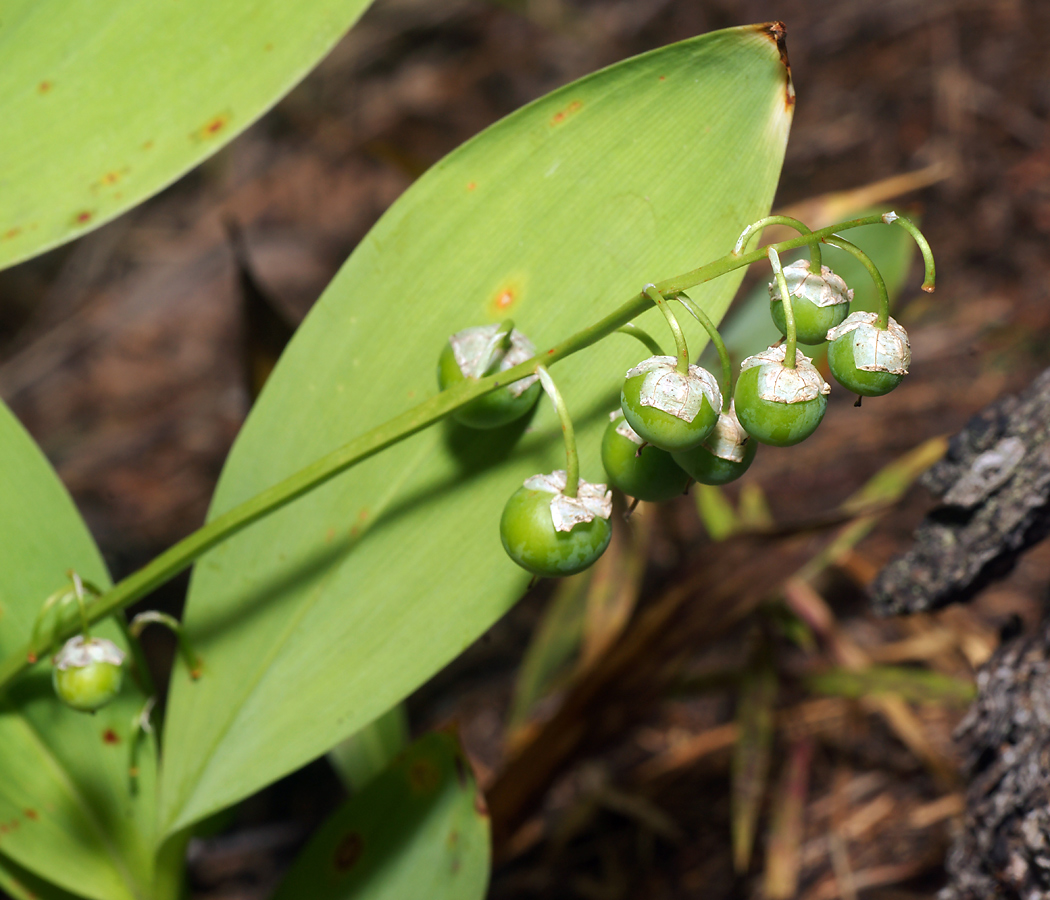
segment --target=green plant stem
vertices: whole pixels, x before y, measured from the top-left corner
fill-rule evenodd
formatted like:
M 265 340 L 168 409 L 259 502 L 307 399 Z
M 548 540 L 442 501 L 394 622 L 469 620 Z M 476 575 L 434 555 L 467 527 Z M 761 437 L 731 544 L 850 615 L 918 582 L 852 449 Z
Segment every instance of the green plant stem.
M 142 598 L 190 566 L 211 549 L 252 524 L 334 478 L 346 470 L 430 426 L 472 400 L 534 373 L 539 365 L 549 366 L 590 346 L 630 322 L 652 305 L 652 298 L 639 292 L 599 321 L 583 329 L 531 359 L 509 369 L 474 381 L 467 379 L 357 437 L 248 500 L 216 517 L 127 577 L 87 606 L 89 619 L 94 623 Z M 764 248 L 739 255 L 730 254 L 681 275 L 655 284 L 661 296 L 681 292 L 768 257 Z M 841 223 L 772 245 L 779 253 L 810 245 L 843 230 L 883 222 L 882 216 L 877 214 Z M 35 639 L 19 651 L 0 660 L 0 691 L 27 666 L 36 646 Z
M 507 319 L 500 323 L 499 328 L 494 336 L 501 338 L 494 348 L 487 366 L 482 375 L 486 376 L 498 372 L 507 352 L 512 348 L 512 334 L 514 327 L 514 320 Z
M 928 241 L 915 224 L 908 219 L 893 212 L 881 216 L 881 221 L 887 224 L 896 224 L 906 230 L 915 241 L 923 257 L 924 263 L 924 281 L 920 289 L 931 294 L 935 289 L 936 274 L 934 258 Z
M 180 622 L 170 615 L 159 611 L 146 611 L 135 616 L 128 628 L 129 634 L 137 641 L 148 624 L 159 624 L 165 626 L 175 635 L 180 651 L 191 677 L 195 680 L 200 677 L 202 664 L 201 658 L 194 650 Z
M 644 292 L 658 307 L 664 316 L 672 332 L 677 350 L 677 360 L 676 371 L 683 375 L 688 373 L 690 361 L 689 353 L 685 337 L 676 318 L 666 302 L 664 297 L 652 283 L 645 287 Z
M 658 356 L 665 355 L 660 345 L 647 331 L 632 323 L 628 323 L 615 330 L 616 332 L 632 336 L 644 344 L 651 353 Z
M 575 498 L 578 492 L 579 474 L 579 462 L 574 427 L 566 405 L 563 398 L 545 366 L 539 365 L 536 369 L 536 373 L 545 391 L 551 400 L 560 421 L 563 433 L 566 455 L 566 486 L 563 492 L 565 496 Z
M 862 250 L 854 244 L 840 237 L 830 237 L 825 239 L 825 243 L 847 252 L 855 257 L 866 268 L 874 283 L 879 296 L 879 314 L 874 326 L 881 330 L 886 330 L 888 326 L 890 309 L 890 302 L 887 288 L 884 279 L 872 259 Z
M 728 412 L 732 397 L 732 364 L 726 347 L 720 333 L 711 320 L 697 304 L 685 294 L 680 292 L 674 296 L 700 323 L 708 333 L 717 351 L 720 360 L 722 372 L 722 381 L 721 390 L 723 397 L 722 412 Z
M 772 215 L 763 218 L 753 223 L 743 230 L 737 241 L 733 252 L 738 255 L 742 253 L 752 238 L 756 236 L 768 225 L 782 225 L 790 227 L 796 230 L 802 235 L 807 235 L 812 233 L 811 229 L 801 221 L 795 218 L 781 215 Z M 822 260 L 819 242 L 810 245 L 810 270 L 817 274 L 821 273 Z
M 789 291 L 777 251 L 774 247 L 770 245 L 767 249 L 768 257 L 776 279 L 781 295 L 785 319 L 786 340 L 785 347 L 785 356 L 783 366 L 787 368 L 796 368 L 796 326 L 793 308 Z

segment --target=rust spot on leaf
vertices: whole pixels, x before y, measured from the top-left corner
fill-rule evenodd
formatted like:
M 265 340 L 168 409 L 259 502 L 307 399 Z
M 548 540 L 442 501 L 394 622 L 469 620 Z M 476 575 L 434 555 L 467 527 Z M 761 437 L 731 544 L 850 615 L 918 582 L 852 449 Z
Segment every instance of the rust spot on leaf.
M 325 543 L 331 543 L 334 539 L 336 532 L 334 526 L 327 529 L 325 536 Z
M 122 176 L 122 173 L 118 171 L 111 171 L 104 175 L 101 180 L 102 184 L 107 185 L 112 185 L 118 182 Z
M 367 507 L 361 509 L 358 515 L 358 517 L 361 521 L 365 521 L 369 515 L 369 511 Z
M 431 793 L 437 788 L 440 782 L 440 771 L 432 762 L 423 758 L 414 761 L 409 768 L 408 778 L 411 789 L 417 793 Z
M 74 223 L 78 225 L 83 225 L 89 223 L 93 217 L 93 213 L 88 210 L 83 210 L 75 215 L 74 219 Z
M 661 75 L 660 77 L 659 75 L 659 81 L 661 81 L 661 82 L 666 80 L 666 76 Z
M 142 145 L 142 150 L 147 151 L 153 148 L 154 144 L 153 139 L 145 141 Z
M 336 846 L 333 863 L 336 870 L 342 872 L 350 870 L 359 860 L 364 850 L 364 840 L 358 832 L 350 832 L 343 837 Z
M 786 25 L 782 22 L 776 21 L 755 26 L 759 32 L 765 34 L 777 47 L 781 62 L 785 69 L 785 107 L 788 111 L 792 110 L 795 104 L 795 93 L 791 76 L 791 68 L 786 46 Z
M 190 135 L 191 139 L 198 140 L 205 140 L 213 138 L 222 132 L 227 126 L 232 118 L 232 114 L 228 112 L 223 112 L 211 118 L 198 129 Z
M 120 738 L 112 728 L 104 730 L 103 737 L 104 743 L 113 745 L 120 743 Z
M 44 81 L 40 82 L 37 89 L 40 94 L 44 94 L 48 93 L 52 89 L 53 85 L 50 81 Z
M 31 808 L 24 809 L 24 813 L 26 818 L 33 821 L 37 821 L 39 819 L 39 815 L 36 810 Z
M 579 100 L 573 100 L 568 106 L 554 114 L 549 122 L 553 127 L 562 124 L 567 118 L 580 110 L 584 104 Z
M 274 45 L 272 42 L 268 43 L 264 46 L 264 51 L 266 52 L 270 52 L 274 49 Z
M 475 190 L 477 186 L 476 182 L 472 181 L 467 183 L 466 189 L 470 192 Z
M 3 236 L 5 240 L 9 240 L 14 238 L 21 234 L 22 229 L 16 226 L 9 229 L 5 232 Z

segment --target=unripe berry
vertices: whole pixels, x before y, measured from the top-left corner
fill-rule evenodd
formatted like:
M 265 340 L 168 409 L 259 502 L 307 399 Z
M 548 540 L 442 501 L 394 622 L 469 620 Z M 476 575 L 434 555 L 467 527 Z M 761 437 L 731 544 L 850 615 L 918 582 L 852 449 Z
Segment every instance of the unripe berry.
M 469 328 L 452 335 L 445 345 L 439 358 L 438 381 L 441 391 L 450 388 L 466 379 L 477 380 L 488 374 L 509 369 L 533 357 L 536 353 L 533 344 L 518 330 L 514 328 L 508 336 L 498 324 Z M 487 429 L 503 426 L 523 416 L 533 408 L 541 393 L 541 388 L 535 375 L 531 375 L 475 399 L 454 411 L 451 416 L 462 424 L 475 429 Z
M 610 484 L 631 497 L 650 502 L 661 502 L 686 492 L 691 479 L 676 463 L 669 453 L 644 442 L 624 419 L 621 409 L 610 415 L 611 420 L 603 436 L 601 451 L 602 461 Z
M 611 494 L 603 484 L 591 484 L 579 479 L 577 497 L 565 497 L 566 473 L 563 469 L 550 474 L 531 476 L 509 499 L 501 516 L 500 533 L 505 550 L 514 562 L 536 575 L 557 577 L 571 575 L 588 568 L 599 558 L 608 545 L 611 535 Z
M 829 367 L 836 380 L 848 390 L 862 396 L 881 396 L 893 390 L 902 380 L 911 362 L 911 350 L 907 332 L 891 317 L 885 330 L 876 326 L 878 314 L 870 312 L 857 312 L 852 314 L 840 325 L 827 333 Z
M 796 340 L 801 344 L 814 345 L 824 343 L 828 330 L 839 324 L 847 317 L 854 292 L 847 287 L 843 279 L 826 266 L 822 266 L 820 275 L 810 271 L 810 260 L 802 259 L 782 267 L 791 300 L 796 326 Z M 786 317 L 784 313 L 781 292 L 776 280 L 769 284 L 771 317 L 782 334 L 787 335 Z
M 701 444 L 715 426 L 722 400 L 717 382 L 713 375 L 699 366 L 689 365 L 687 373 L 677 372 L 677 358 L 668 356 L 652 356 L 628 371 L 621 393 L 621 407 L 628 423 L 642 439 L 660 449 L 670 452 L 687 449 Z
M 70 639 L 53 659 L 53 685 L 57 695 L 65 704 L 77 710 L 93 712 L 105 705 L 119 693 L 122 683 L 124 652 L 110 641 L 102 638 L 85 638 L 79 635 Z
M 796 367 L 784 367 L 785 346 L 770 348 L 743 361 L 735 392 L 735 410 L 740 423 L 749 434 L 760 442 L 776 446 L 790 446 L 807 438 L 818 426 L 825 412 L 830 388 L 808 358 L 796 349 Z
M 671 455 L 680 467 L 699 483 L 710 485 L 724 485 L 737 479 L 749 468 L 757 451 L 758 441 L 751 438 L 740 424 L 735 413 L 735 401 L 732 401 L 728 412 L 721 413 L 717 424 L 705 443 L 698 447 Z

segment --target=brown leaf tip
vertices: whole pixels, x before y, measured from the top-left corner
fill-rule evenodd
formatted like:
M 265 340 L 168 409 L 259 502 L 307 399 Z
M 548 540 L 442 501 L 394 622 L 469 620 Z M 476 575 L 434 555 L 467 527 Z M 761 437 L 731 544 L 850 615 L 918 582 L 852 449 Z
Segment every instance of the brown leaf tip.
M 759 24 L 756 29 L 763 33 L 773 41 L 777 47 L 781 62 L 785 69 L 786 74 L 785 93 L 785 107 L 790 110 L 795 105 L 795 93 L 791 77 L 791 68 L 786 45 L 786 36 L 787 32 L 786 25 L 780 21 Z

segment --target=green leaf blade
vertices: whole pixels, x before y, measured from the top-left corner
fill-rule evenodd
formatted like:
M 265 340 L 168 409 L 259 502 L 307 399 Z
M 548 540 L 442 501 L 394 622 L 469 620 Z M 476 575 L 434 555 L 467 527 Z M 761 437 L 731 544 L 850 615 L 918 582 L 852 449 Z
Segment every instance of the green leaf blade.
M 9 0 L 0 23 L 0 104 L 6 131 L 0 146 L 0 269 L 76 237 L 114 217 L 163 188 L 239 134 L 296 84 L 362 14 L 370 0 L 305 0 L 294 5 L 273 0 L 247 4 L 224 0 L 181 0 L 175 4 L 116 0 L 101 7 L 69 0 Z
M 49 666 L 44 661 L 12 685 L 0 703 L 0 851 L 15 865 L 77 894 L 99 900 L 145 897 L 152 879 L 156 773 L 152 748 L 143 748 L 137 794 L 132 792 L 128 776 L 128 742 L 132 717 L 145 701 L 129 677 L 116 700 L 93 716 L 67 709 L 54 697 Z M 110 582 L 101 557 L 67 493 L 36 446 L 7 409 L 0 404 L 0 656 L 21 651 L 44 599 L 67 581 L 66 570 L 71 568 L 102 587 Z M 103 623 L 95 631 L 125 647 L 123 636 L 112 623 Z
M 212 517 L 435 392 L 434 369 L 443 341 L 462 328 L 511 316 L 541 349 L 590 324 L 651 281 L 672 276 L 727 253 L 743 225 L 769 211 L 790 124 L 785 67 L 767 28 L 751 26 L 706 35 L 622 63 L 554 92 L 498 123 L 435 166 L 398 201 L 363 241 L 300 329 L 276 368 L 231 455 L 213 503 Z M 446 421 L 372 458 L 209 553 L 196 567 L 184 622 L 205 660 L 205 676 L 191 686 L 177 676 L 169 707 L 162 800 L 165 829 L 176 829 L 234 801 L 319 754 L 381 714 L 467 646 L 520 597 L 530 577 L 505 557 L 497 529 L 505 498 L 529 475 L 564 466 L 560 427 L 548 403 L 542 402 L 530 420 L 480 435 Z M 630 338 L 616 335 L 557 365 L 553 373 L 575 419 L 584 478 L 601 481 L 599 438 L 617 398 L 623 373 L 643 355 Z M 739 272 L 692 292 L 717 322 L 743 274 Z M 640 317 L 654 334 L 666 327 L 655 309 Z M 703 345 L 702 329 L 685 323 L 693 353 Z
M 434 732 L 418 740 L 324 824 L 293 865 L 273 900 L 350 900 L 396 900 L 422 896 L 430 900 L 483 900 L 488 882 L 491 852 L 488 815 L 467 761 L 453 736 Z

